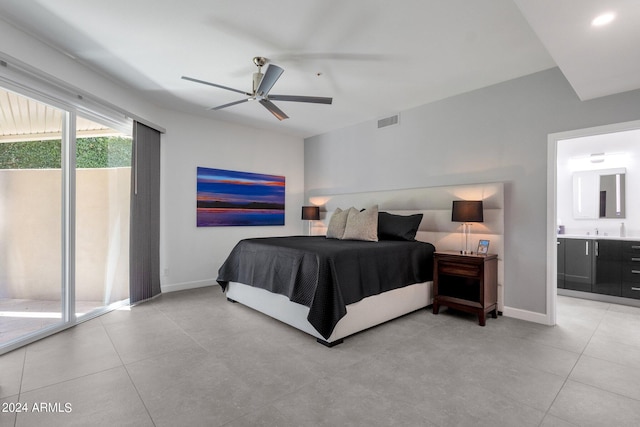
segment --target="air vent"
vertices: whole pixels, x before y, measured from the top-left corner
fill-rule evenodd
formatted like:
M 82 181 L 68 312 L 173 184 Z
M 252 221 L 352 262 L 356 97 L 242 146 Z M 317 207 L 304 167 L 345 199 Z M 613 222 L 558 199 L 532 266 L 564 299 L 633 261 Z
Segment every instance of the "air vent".
M 399 122 L 399 114 L 398 116 L 397 114 L 392 116 L 381 119 L 378 120 L 378 128 L 382 128 L 394 125 L 397 125 Z

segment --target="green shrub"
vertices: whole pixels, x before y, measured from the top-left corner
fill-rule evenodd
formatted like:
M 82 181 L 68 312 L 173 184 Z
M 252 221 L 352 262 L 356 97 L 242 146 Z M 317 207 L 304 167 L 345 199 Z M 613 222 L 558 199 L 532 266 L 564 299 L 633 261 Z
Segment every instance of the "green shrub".
M 131 166 L 131 154 L 132 142 L 130 138 L 116 137 L 99 137 L 95 138 L 83 138 L 77 140 L 77 168 L 91 168 L 120 167 Z
M 42 141 L 0 143 L 0 169 L 34 169 L 61 168 L 61 140 L 48 140 Z M 90 138 L 77 138 L 76 149 L 77 154 L 76 161 L 78 168 L 98 168 L 131 166 L 131 139 L 123 137 L 94 137 Z

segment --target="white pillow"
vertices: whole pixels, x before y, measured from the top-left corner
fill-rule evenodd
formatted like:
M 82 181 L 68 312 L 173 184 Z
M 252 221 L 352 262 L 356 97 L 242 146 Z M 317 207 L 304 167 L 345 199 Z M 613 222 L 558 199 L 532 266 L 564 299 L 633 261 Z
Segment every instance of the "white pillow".
M 329 224 L 327 228 L 326 238 L 342 239 L 344 234 L 347 221 L 349 213 L 352 210 L 356 211 L 356 209 L 352 207 L 347 210 L 343 210 L 339 208 L 336 209 L 331 217 Z
M 378 236 L 377 232 L 378 224 L 378 204 L 361 212 L 360 212 L 355 209 L 349 211 L 345 231 L 342 238 L 344 240 L 349 240 L 378 241 Z

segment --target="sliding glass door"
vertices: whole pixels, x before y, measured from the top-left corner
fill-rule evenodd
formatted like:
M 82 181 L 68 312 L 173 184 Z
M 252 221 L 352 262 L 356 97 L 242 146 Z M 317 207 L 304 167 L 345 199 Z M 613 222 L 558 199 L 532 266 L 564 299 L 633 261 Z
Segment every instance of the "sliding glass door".
M 61 325 L 64 321 L 63 311 L 64 295 L 63 291 L 62 222 L 62 199 L 63 189 L 61 131 L 63 125 L 64 111 L 8 91 L 0 90 L 0 314 L 0 345 Z M 32 120 L 36 115 L 43 120 Z
M 69 109 L 53 106 L 0 87 L 0 353 L 60 330 L 127 301 L 129 294 L 129 208 L 131 172 L 131 138 L 95 120 L 79 116 Z
M 76 217 L 75 310 L 79 318 L 98 313 L 113 304 L 129 298 L 129 235 L 131 168 L 131 138 L 83 117 L 78 116 L 76 124 Z

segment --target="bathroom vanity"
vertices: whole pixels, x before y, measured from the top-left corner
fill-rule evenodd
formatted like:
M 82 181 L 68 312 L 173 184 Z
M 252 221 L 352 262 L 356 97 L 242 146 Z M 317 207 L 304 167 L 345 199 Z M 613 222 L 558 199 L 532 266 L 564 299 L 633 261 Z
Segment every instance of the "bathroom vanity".
M 560 295 L 563 289 L 610 296 L 640 300 L 640 241 L 633 238 L 598 236 L 582 236 L 558 235 L 557 282 Z

